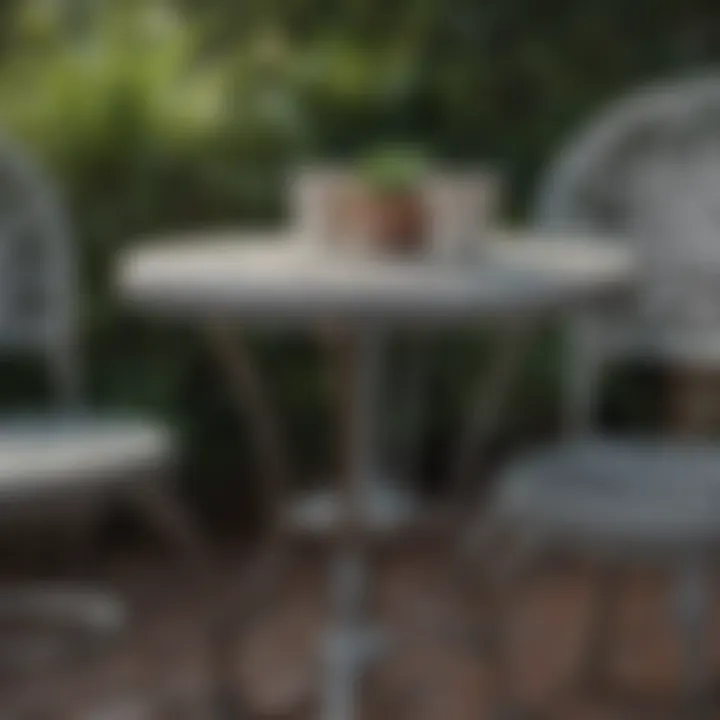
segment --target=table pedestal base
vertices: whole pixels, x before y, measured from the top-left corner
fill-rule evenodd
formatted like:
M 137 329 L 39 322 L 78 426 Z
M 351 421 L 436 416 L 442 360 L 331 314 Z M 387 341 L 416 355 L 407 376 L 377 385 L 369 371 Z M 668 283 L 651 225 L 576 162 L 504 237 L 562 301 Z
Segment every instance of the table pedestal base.
M 386 650 L 388 642 L 386 636 L 377 630 L 369 627 L 339 627 L 328 632 L 323 647 L 323 678 L 321 719 L 326 720 L 353 720 L 358 716 L 359 698 L 364 671 L 372 662 Z

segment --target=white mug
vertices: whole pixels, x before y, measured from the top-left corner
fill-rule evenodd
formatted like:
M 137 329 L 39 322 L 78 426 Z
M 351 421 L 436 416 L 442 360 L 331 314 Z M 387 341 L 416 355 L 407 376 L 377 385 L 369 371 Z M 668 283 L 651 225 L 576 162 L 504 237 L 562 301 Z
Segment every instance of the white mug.
M 350 170 L 340 165 L 304 166 L 292 176 L 290 192 L 291 212 L 291 222 L 295 232 L 303 243 L 312 249 L 329 250 L 347 249 L 354 242 L 353 233 L 353 220 L 351 216 L 353 205 L 353 195 L 356 191 L 356 183 Z
M 498 175 L 490 171 L 478 170 L 447 170 L 435 173 L 428 179 L 426 189 L 426 201 L 430 216 L 432 249 L 435 256 L 450 262 L 462 262 L 478 255 L 488 234 L 488 229 L 497 218 L 500 192 Z

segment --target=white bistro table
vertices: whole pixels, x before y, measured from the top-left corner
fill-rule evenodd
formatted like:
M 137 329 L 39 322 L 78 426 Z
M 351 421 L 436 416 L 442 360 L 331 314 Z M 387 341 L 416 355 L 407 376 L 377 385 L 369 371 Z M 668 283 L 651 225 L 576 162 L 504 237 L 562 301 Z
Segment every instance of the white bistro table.
M 380 337 L 392 327 L 474 322 L 500 318 L 507 333 L 498 348 L 496 364 L 483 386 L 483 403 L 473 424 L 483 431 L 498 409 L 523 349 L 517 329 L 547 314 L 613 298 L 630 287 L 635 265 L 627 250 L 609 238 L 574 235 L 547 235 L 531 232 L 499 232 L 486 239 L 476 258 L 453 264 L 440 259 L 390 260 L 325 253 L 289 232 L 228 232 L 149 239 L 123 258 L 119 274 L 120 292 L 128 301 L 147 311 L 221 328 L 231 323 L 283 325 L 331 322 L 341 327 L 344 335 L 352 338 L 346 473 L 338 499 L 344 527 L 339 535 L 332 579 L 335 615 L 326 646 L 326 673 L 323 685 L 322 716 L 325 720 L 349 720 L 358 714 L 358 679 L 379 636 L 366 626 L 361 607 L 365 583 L 364 545 L 375 506 L 367 503 L 368 488 L 382 483 L 375 442 L 375 395 L 380 364 Z M 273 463 L 278 460 L 267 423 L 262 439 Z

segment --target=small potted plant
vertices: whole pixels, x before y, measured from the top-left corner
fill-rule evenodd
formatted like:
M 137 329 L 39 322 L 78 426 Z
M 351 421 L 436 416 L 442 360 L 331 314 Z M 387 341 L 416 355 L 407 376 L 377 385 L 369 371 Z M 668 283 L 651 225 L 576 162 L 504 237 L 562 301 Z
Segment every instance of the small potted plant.
M 362 192 L 362 200 L 357 219 L 362 226 L 363 234 L 369 244 L 375 249 L 393 254 L 412 254 L 423 250 L 428 234 L 428 218 L 424 200 L 423 185 L 427 169 L 426 160 L 418 150 L 404 146 L 379 148 L 362 158 L 359 164 L 358 177 Z

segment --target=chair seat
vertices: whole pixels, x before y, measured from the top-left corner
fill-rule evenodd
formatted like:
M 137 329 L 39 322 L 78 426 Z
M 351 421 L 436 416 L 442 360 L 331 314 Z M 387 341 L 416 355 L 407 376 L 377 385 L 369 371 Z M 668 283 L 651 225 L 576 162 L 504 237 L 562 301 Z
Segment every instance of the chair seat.
M 136 477 L 138 473 L 158 469 L 173 457 L 169 434 L 163 427 L 144 420 L 118 417 L 57 415 L 51 416 L 0 419 L 0 501 L 4 502 L 32 497 L 46 491 L 55 494 L 62 491 L 83 490 L 126 482 Z
M 490 512 L 495 519 L 550 538 L 571 542 L 613 546 L 620 549 L 661 548 L 665 550 L 715 544 L 720 538 L 720 446 L 661 441 L 628 442 L 607 440 L 595 440 L 578 443 L 570 443 L 534 453 L 516 462 L 501 477 Z
M 369 486 L 361 507 L 361 521 L 371 533 L 391 533 L 402 529 L 418 519 L 421 504 L 419 499 L 408 490 L 378 483 Z M 291 502 L 285 517 L 286 524 L 293 530 L 310 535 L 326 535 L 339 531 L 344 524 L 343 499 L 341 492 L 333 488 L 324 488 L 302 494 Z

